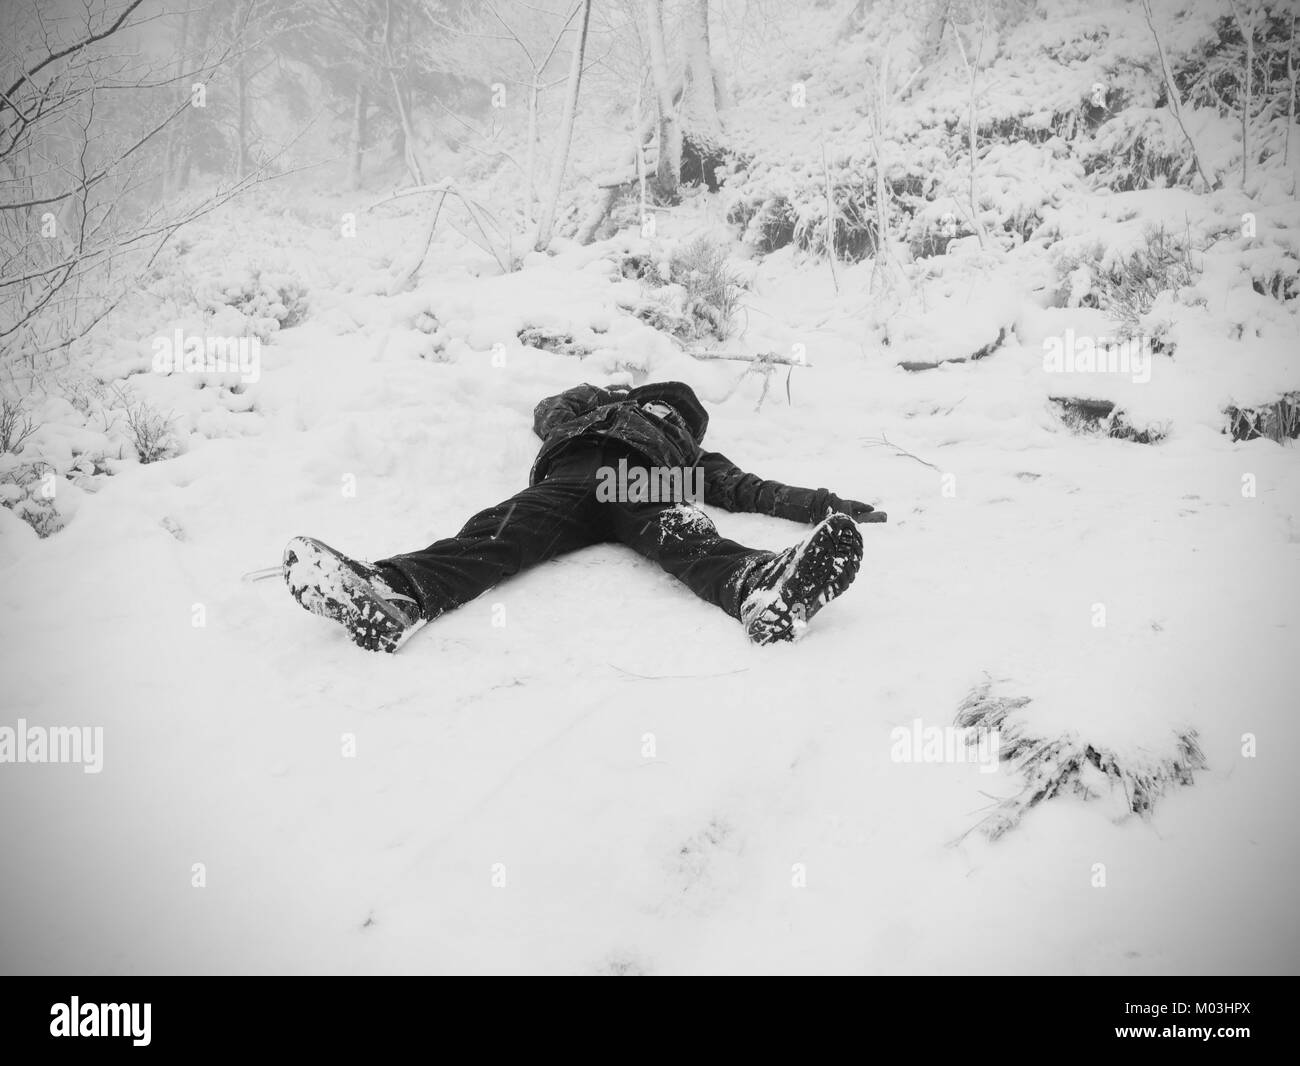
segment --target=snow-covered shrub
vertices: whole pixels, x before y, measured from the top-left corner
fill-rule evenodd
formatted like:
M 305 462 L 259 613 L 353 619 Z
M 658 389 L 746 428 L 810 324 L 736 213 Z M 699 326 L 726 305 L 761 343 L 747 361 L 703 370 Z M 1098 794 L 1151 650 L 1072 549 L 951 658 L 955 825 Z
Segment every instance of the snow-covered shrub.
M 695 335 L 684 339 L 697 339 L 710 334 L 721 340 L 729 335 L 739 304 L 742 290 L 728 262 L 726 250 L 707 236 L 702 236 L 674 250 L 669 259 L 669 283 L 682 287 L 683 311 L 688 323 L 687 332 Z
M 996 839 L 1015 827 L 1032 807 L 1057 795 L 1079 795 L 1084 801 L 1110 796 L 1123 813 L 1149 817 L 1158 799 L 1174 787 L 1194 784 L 1194 772 L 1207 766 L 1196 731 L 1189 730 L 1171 735 L 1169 753 L 1156 756 L 1140 750 L 1131 754 L 1093 744 L 1071 732 L 1053 737 L 1038 735 L 1020 714 L 1032 701 L 1027 697 L 1009 697 L 994 692 L 991 681 L 975 686 L 959 707 L 954 724 L 965 731 L 971 748 L 986 742 L 989 734 L 997 736 L 999 760 L 1013 767 L 1024 782 L 1019 792 L 1002 800 L 977 825 L 989 839 Z
M 106 385 L 97 378 L 86 375 L 62 375 L 55 383 L 57 390 L 79 413 L 88 418 L 103 409 L 108 400 L 109 391 Z
M 1189 185 L 1196 172 L 1195 159 L 1187 149 L 1186 140 L 1172 114 L 1166 108 L 1130 108 L 1117 116 L 1100 129 L 1094 139 L 1085 146 L 1081 154 L 1085 171 L 1099 184 L 1117 191 Z
M 1145 230 L 1145 245 L 1119 261 L 1117 265 L 1097 278 L 1094 287 L 1100 303 L 1123 327 L 1124 335 L 1136 335 L 1141 319 L 1153 306 L 1162 293 L 1176 293 L 1196 280 L 1200 272 L 1193 260 L 1190 240 L 1172 235 L 1162 225 Z
M 60 530 L 67 523 L 56 507 L 52 466 L 42 461 L 26 462 L 14 461 L 12 455 L 0 455 L 0 506 L 7 508 L 33 528 L 40 537 L 45 538 Z
M 654 329 L 688 343 L 699 340 L 701 336 L 699 319 L 687 314 L 685 307 L 684 293 L 680 286 L 669 286 L 651 292 L 631 309 L 636 317 Z
M 1252 274 L 1252 287 L 1259 293 L 1280 301 L 1285 302 L 1295 299 L 1300 293 L 1300 261 L 1289 259 L 1283 264 Z
M 1126 255 L 1114 257 L 1104 266 L 1105 250 L 1099 243 L 1086 253 L 1059 257 L 1057 265 L 1065 284 L 1081 294 L 1079 302 L 1084 306 L 1095 306 L 1108 313 L 1121 328 L 1121 337 L 1136 336 L 1140 330 L 1142 318 L 1149 312 L 1163 293 L 1176 294 L 1197 280 L 1202 271 L 1193 258 L 1190 237 L 1174 235 L 1163 226 L 1149 226 L 1144 231 L 1143 244 Z M 1080 269 L 1087 272 L 1087 285 L 1080 288 Z
M 243 317 L 246 332 L 266 342 L 274 332 L 299 324 L 306 316 L 308 308 L 306 285 L 293 274 L 285 271 L 270 271 L 254 265 L 243 269 L 233 270 L 223 278 L 203 279 L 197 287 L 196 299 L 204 314 L 222 321 L 222 313 L 228 314 L 227 307 Z
M 825 169 L 820 158 L 792 166 L 774 162 L 756 162 L 738 187 L 726 215 L 746 245 L 762 255 L 790 244 L 819 258 L 828 255 L 827 179 L 834 208 L 833 240 L 835 257 L 852 263 L 875 255 L 879 243 L 876 172 L 873 151 L 861 150 L 827 159 Z M 885 174 L 887 220 L 891 230 L 902 228 L 934 195 L 944 154 L 935 147 L 944 138 L 935 131 L 924 131 L 917 143 L 889 146 Z
M 1173 74 L 1176 85 L 1191 104 L 1240 121 L 1249 85 L 1250 97 L 1246 110 L 1250 127 L 1251 163 L 1263 163 L 1286 152 L 1288 117 L 1298 110 L 1295 46 L 1294 0 L 1264 0 L 1235 7 L 1202 29 L 1202 34 L 1192 45 L 1175 56 Z M 1237 15 L 1243 16 L 1251 37 L 1249 48 Z
M 119 387 L 115 394 L 121 406 L 129 439 L 140 462 L 147 464 L 174 457 L 179 452 L 179 443 L 176 437 L 172 418 L 164 415 L 146 401 L 132 397 Z
M 236 299 L 227 302 L 251 317 L 270 317 L 275 319 L 280 328 L 289 328 L 301 322 L 305 317 L 307 310 L 307 297 L 306 288 L 300 280 L 286 273 L 266 273 L 256 268 L 248 283 L 237 292 Z
M 742 242 L 761 254 L 773 252 L 791 243 L 794 239 L 798 216 L 785 196 L 777 195 L 758 201 L 743 199 L 734 203 L 728 211 L 727 221 L 739 229 Z
M 0 453 L 21 453 L 24 442 L 40 428 L 32 419 L 21 399 L 10 395 L 0 394 Z
M 1228 420 L 1227 431 L 1234 441 L 1250 440 L 1262 437 L 1281 443 L 1300 438 L 1300 390 L 1286 394 L 1277 401 L 1261 407 L 1241 408 L 1231 405 L 1224 412 Z
M 1073 432 L 1085 436 L 1100 436 L 1142 444 L 1157 444 L 1167 436 L 1171 426 L 1165 423 L 1154 423 L 1141 427 L 1134 425 L 1126 412 L 1110 401 L 1072 397 L 1060 397 L 1052 396 L 1051 401 L 1056 407 L 1062 422 Z
M 820 199 L 813 195 L 808 198 L 794 225 L 793 243 L 800 249 L 819 257 L 826 257 L 832 250 L 837 259 L 855 262 L 875 254 L 879 246 L 879 229 L 875 216 L 874 185 L 851 183 L 831 185 L 834 205 L 834 221 L 828 234 L 826 214 L 828 209 L 823 188 Z M 828 235 L 833 242 L 833 249 L 828 246 Z
M 590 354 L 592 349 L 576 340 L 572 333 L 566 330 L 547 327 L 528 326 L 518 331 L 517 338 L 521 344 L 560 355 L 584 358 Z

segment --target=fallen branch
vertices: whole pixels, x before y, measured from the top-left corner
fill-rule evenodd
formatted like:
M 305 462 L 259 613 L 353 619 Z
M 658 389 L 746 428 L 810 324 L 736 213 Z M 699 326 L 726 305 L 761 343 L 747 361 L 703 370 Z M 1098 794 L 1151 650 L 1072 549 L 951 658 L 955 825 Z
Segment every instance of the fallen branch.
M 786 391 L 788 404 L 792 404 L 791 389 L 791 377 L 796 366 L 812 366 L 804 360 L 779 355 L 774 352 L 752 354 L 748 353 L 702 352 L 684 349 L 692 357 L 705 360 L 726 360 L 746 362 L 750 364 L 725 396 L 724 401 L 736 392 L 747 377 L 752 373 L 761 373 L 764 378 L 763 387 L 755 408 L 756 411 L 760 409 L 770 389 L 771 375 L 778 365 L 787 365 Z
M 686 679 L 698 679 L 731 676 L 747 672 L 749 668 L 742 668 L 735 670 L 702 674 L 667 674 L 645 675 L 631 671 L 611 663 L 612 668 L 631 678 L 641 680 Z
M 812 367 L 811 363 L 803 360 L 781 355 L 775 352 L 757 353 L 733 353 L 700 351 L 685 349 L 687 354 L 697 359 L 708 360 L 730 360 L 757 363 L 769 363 L 793 366 Z
M 450 181 L 436 184 L 422 184 L 397 191 L 372 203 L 364 210 L 368 213 L 385 204 L 411 195 L 430 194 L 438 197 L 433 219 L 428 231 L 423 250 L 412 268 L 403 276 L 402 286 L 419 271 L 432 243 L 433 233 L 447 196 L 455 196 L 482 236 L 481 242 L 452 222 L 453 228 L 494 257 L 504 273 L 511 273 L 514 267 L 514 257 L 508 242 L 504 252 L 488 232 L 484 219 L 498 231 L 502 232 L 500 224 L 492 217 L 491 212 L 476 200 L 463 192 Z
M 859 438 L 867 443 L 867 447 L 885 446 L 894 449 L 898 455 L 910 458 L 938 472 L 939 467 L 934 464 L 919 457 L 888 440 L 882 431 L 880 438 Z

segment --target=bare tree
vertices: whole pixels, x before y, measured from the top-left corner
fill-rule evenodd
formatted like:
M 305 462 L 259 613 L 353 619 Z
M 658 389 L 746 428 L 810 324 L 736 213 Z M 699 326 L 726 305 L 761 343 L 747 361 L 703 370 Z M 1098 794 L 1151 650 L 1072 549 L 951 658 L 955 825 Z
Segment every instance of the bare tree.
M 686 0 L 682 24 L 682 43 L 684 62 L 684 80 L 682 96 L 681 121 L 683 136 L 691 141 L 701 156 L 711 154 L 720 145 L 722 129 L 716 105 L 716 93 L 710 52 L 708 0 Z
M 1287 57 L 1287 67 L 1289 88 L 1288 101 L 1288 118 L 1284 146 L 1284 165 L 1289 163 L 1289 146 L 1291 131 L 1295 124 L 1295 110 L 1297 91 L 1297 77 L 1299 73 L 1295 63 L 1295 41 L 1296 13 L 1292 12 L 1291 29 Z
M 1193 138 L 1182 117 L 1182 104 L 1178 89 L 1174 81 L 1154 19 L 1149 0 L 1141 0 L 1145 20 L 1152 34 L 1165 85 L 1169 108 L 1181 130 L 1191 151 L 1196 168 L 1208 190 L 1217 188 L 1217 183 L 1210 180 L 1202 164 L 1202 157 Z
M 876 213 L 876 245 L 870 284 L 873 291 L 892 286 L 897 279 L 897 265 L 894 260 L 890 219 L 891 194 L 887 179 L 887 130 L 893 104 L 903 97 L 908 88 L 921 72 L 919 65 L 896 89 L 890 87 L 890 50 L 886 47 L 876 68 L 876 85 L 871 97 L 869 126 L 872 145 L 875 189 L 874 198 Z
M 976 179 L 976 169 L 978 156 L 976 111 L 977 81 L 980 63 L 982 56 L 987 26 L 988 6 L 986 1 L 983 7 L 978 45 L 973 59 L 969 58 L 957 27 L 953 24 L 953 35 L 969 80 L 968 107 L 968 148 L 969 158 L 968 199 L 971 222 L 981 248 L 985 248 L 987 243 L 979 208 Z
M 821 156 L 823 169 L 826 204 L 826 244 L 833 285 L 837 296 L 839 292 L 838 278 L 836 271 L 836 258 L 834 245 L 836 212 L 834 202 L 833 189 L 828 166 L 824 142 L 821 146 Z
M 581 15 L 571 61 L 564 112 L 547 189 L 542 201 L 534 247 L 539 251 L 545 251 L 552 238 L 556 213 L 571 144 L 574 121 L 576 116 L 591 9 L 591 0 L 583 0 Z
M 661 0 L 646 0 L 645 7 L 651 71 L 658 117 L 658 136 L 659 142 L 655 181 L 658 194 L 668 200 L 675 199 L 680 178 L 682 146 L 681 128 L 674 107 L 674 93 L 670 78 L 664 37 Z
M 166 133 L 192 103 L 188 94 L 181 104 L 163 102 L 171 87 L 230 68 L 244 42 L 237 37 L 182 69 L 163 72 L 132 49 L 134 30 L 149 19 L 139 1 L 92 0 L 79 22 L 32 26 L 3 67 L 0 83 L 9 85 L 0 98 L 0 362 L 19 356 L 29 361 L 64 348 L 99 324 L 139 283 L 139 279 L 177 229 L 208 212 L 266 176 L 270 162 L 206 194 L 181 203 L 158 200 L 158 173 L 166 159 Z
M 528 95 L 527 115 L 526 156 L 523 168 L 525 180 L 524 207 L 525 224 L 531 223 L 537 198 L 536 185 L 536 158 L 539 139 L 539 117 L 541 97 L 544 91 L 560 82 L 546 80 L 547 71 L 571 23 L 582 8 L 581 4 L 574 6 L 554 33 L 544 52 L 536 48 L 530 48 L 521 35 L 499 12 L 489 0 L 485 0 L 486 7 L 495 20 L 518 47 L 527 65 L 527 74 L 522 83 Z
M 368 132 L 369 106 L 369 94 L 367 82 L 358 76 L 355 83 L 350 145 L 351 143 L 348 186 L 353 190 L 361 189 L 363 181 L 363 162 Z
M 1254 14 L 1248 7 L 1243 9 L 1239 0 L 1229 0 L 1233 15 L 1245 45 L 1245 55 L 1244 60 L 1245 70 L 1244 89 L 1241 101 L 1242 169 L 1243 189 L 1248 181 L 1250 149 L 1250 138 L 1249 121 L 1253 88 L 1253 72 L 1255 60 L 1254 42 L 1255 21 Z
M 931 0 L 923 25 L 920 55 L 923 62 L 933 61 L 941 47 L 944 29 L 950 20 L 950 12 L 952 0 Z
M 403 156 L 409 175 L 415 185 L 423 185 L 425 180 L 417 149 L 417 138 L 411 121 L 406 92 L 398 79 L 398 67 L 393 50 L 394 13 L 392 0 L 385 0 L 385 15 L 382 42 L 384 63 L 393 91 L 394 102 L 403 137 Z

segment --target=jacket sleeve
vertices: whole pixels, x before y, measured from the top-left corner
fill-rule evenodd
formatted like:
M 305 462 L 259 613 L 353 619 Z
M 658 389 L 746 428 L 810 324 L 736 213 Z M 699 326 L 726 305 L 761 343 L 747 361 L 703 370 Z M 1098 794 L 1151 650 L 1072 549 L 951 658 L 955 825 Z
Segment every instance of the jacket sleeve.
M 824 516 L 831 493 L 825 488 L 811 489 L 787 485 L 744 472 L 724 456 L 715 452 L 702 452 L 699 462 L 704 469 L 704 502 L 730 511 L 759 513 L 801 522 L 813 522 Z
M 534 408 L 534 432 L 544 441 L 553 432 L 568 422 L 580 417 L 594 409 L 615 399 L 615 393 L 587 384 L 583 384 L 542 400 Z

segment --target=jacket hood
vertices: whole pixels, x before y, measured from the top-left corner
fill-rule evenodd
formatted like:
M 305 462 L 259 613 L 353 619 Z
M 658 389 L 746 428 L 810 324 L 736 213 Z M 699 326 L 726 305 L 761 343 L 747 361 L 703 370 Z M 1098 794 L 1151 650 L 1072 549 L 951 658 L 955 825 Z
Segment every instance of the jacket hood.
M 629 391 L 628 398 L 638 403 L 658 401 L 668 404 L 677 410 L 686 422 L 688 428 L 697 443 L 703 440 L 709 421 L 709 415 L 689 385 L 681 382 L 670 381 L 645 384 Z

